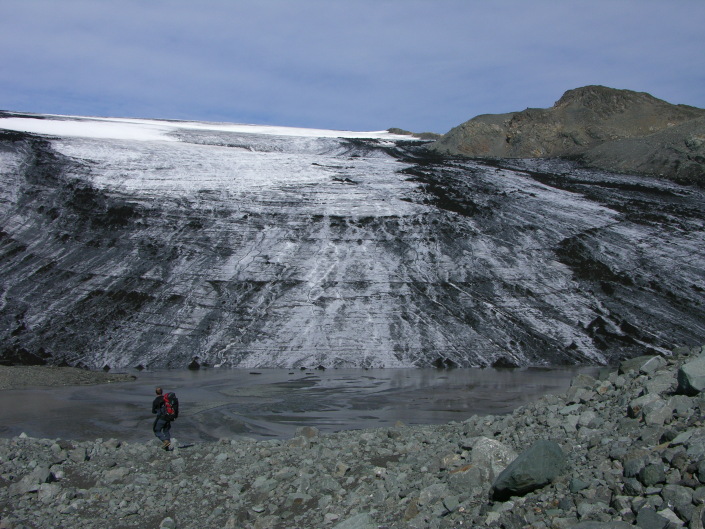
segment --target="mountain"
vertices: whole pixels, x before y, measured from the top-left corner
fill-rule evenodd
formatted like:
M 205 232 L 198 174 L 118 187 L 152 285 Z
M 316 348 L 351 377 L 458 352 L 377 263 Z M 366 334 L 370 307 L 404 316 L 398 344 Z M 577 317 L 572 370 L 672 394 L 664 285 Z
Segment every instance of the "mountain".
M 201 364 L 243 367 L 372 367 L 603 364 L 649 351 L 666 354 L 675 345 L 697 345 L 705 340 L 705 215 L 703 190 L 653 178 L 614 174 L 581 168 L 573 162 L 550 159 L 487 161 L 441 156 L 426 148 L 427 143 L 384 132 L 363 133 L 197 122 L 33 115 L 0 112 L 0 362 L 64 364 L 91 367 L 186 367 L 195 356 Z
M 601 86 L 587 86 L 566 92 L 550 109 L 532 109 L 504 114 L 478 116 L 451 130 L 430 147 L 438 152 L 478 157 L 517 158 L 535 158 L 568 157 L 578 159 L 594 167 L 611 171 L 662 176 L 685 183 L 705 184 L 705 110 L 683 105 L 673 105 L 645 93 L 614 89 Z

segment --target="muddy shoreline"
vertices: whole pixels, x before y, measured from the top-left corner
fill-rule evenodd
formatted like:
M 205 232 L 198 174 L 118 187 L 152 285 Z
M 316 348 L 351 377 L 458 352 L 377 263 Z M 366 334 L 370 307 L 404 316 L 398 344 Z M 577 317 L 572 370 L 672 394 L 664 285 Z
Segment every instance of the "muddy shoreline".
M 67 386 L 90 385 L 132 381 L 137 378 L 133 375 L 122 373 L 99 372 L 70 367 L 44 366 L 0 366 L 0 390 L 7 390 L 41 388 Z

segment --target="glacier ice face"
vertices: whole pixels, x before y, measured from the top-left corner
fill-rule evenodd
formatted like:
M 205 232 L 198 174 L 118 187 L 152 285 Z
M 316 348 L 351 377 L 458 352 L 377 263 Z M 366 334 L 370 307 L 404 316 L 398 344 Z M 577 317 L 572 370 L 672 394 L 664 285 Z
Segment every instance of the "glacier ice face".
M 243 367 L 489 365 L 497 361 L 516 364 L 603 363 L 649 350 L 664 351 L 674 345 L 699 343 L 705 336 L 705 244 L 702 191 L 653 180 L 589 171 L 563 161 L 516 160 L 499 163 L 436 157 L 418 144 L 380 133 L 341 135 L 209 124 L 145 121 L 167 139 L 135 134 L 117 138 L 91 134 L 91 120 L 81 119 L 82 134 L 24 133 L 18 115 L 10 128 L 0 115 L 0 328 L 2 361 L 63 363 L 93 367 L 181 367 L 197 356 L 202 363 Z M 138 127 L 145 124 L 139 120 L 116 120 Z M 68 120 L 45 115 L 44 121 Z

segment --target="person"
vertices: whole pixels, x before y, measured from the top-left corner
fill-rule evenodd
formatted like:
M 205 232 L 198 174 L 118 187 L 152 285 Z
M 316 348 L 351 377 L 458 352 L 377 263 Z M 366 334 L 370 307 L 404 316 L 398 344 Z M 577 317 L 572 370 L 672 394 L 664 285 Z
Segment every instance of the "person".
M 155 391 L 157 395 L 152 404 L 152 413 L 157 415 L 154 422 L 153 429 L 155 434 L 162 442 L 162 448 L 167 451 L 171 450 L 171 437 L 170 432 L 171 426 L 171 422 L 178 417 L 178 400 L 173 399 L 172 405 L 174 409 L 174 417 L 167 417 L 166 408 L 164 403 L 163 388 L 157 387 Z

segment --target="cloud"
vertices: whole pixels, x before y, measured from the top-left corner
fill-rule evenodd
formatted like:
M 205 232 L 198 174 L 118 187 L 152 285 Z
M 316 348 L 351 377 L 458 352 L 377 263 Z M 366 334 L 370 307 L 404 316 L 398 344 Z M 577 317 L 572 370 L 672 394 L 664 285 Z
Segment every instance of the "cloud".
M 392 126 L 441 132 L 480 113 L 520 110 L 528 106 L 550 106 L 565 90 L 590 83 L 646 91 L 673 102 L 705 106 L 705 95 L 702 90 L 705 38 L 699 22 L 705 18 L 705 3 L 684 0 L 675 4 L 649 0 L 570 2 L 507 0 L 495 2 L 460 0 L 357 0 L 352 2 L 263 0 L 204 0 L 198 3 L 182 0 L 124 0 L 119 3 L 93 0 L 5 0 L 0 28 L 0 49 L 4 50 L 0 80 L 0 106 L 11 109 L 44 112 L 222 120 L 333 128 L 378 129 Z

